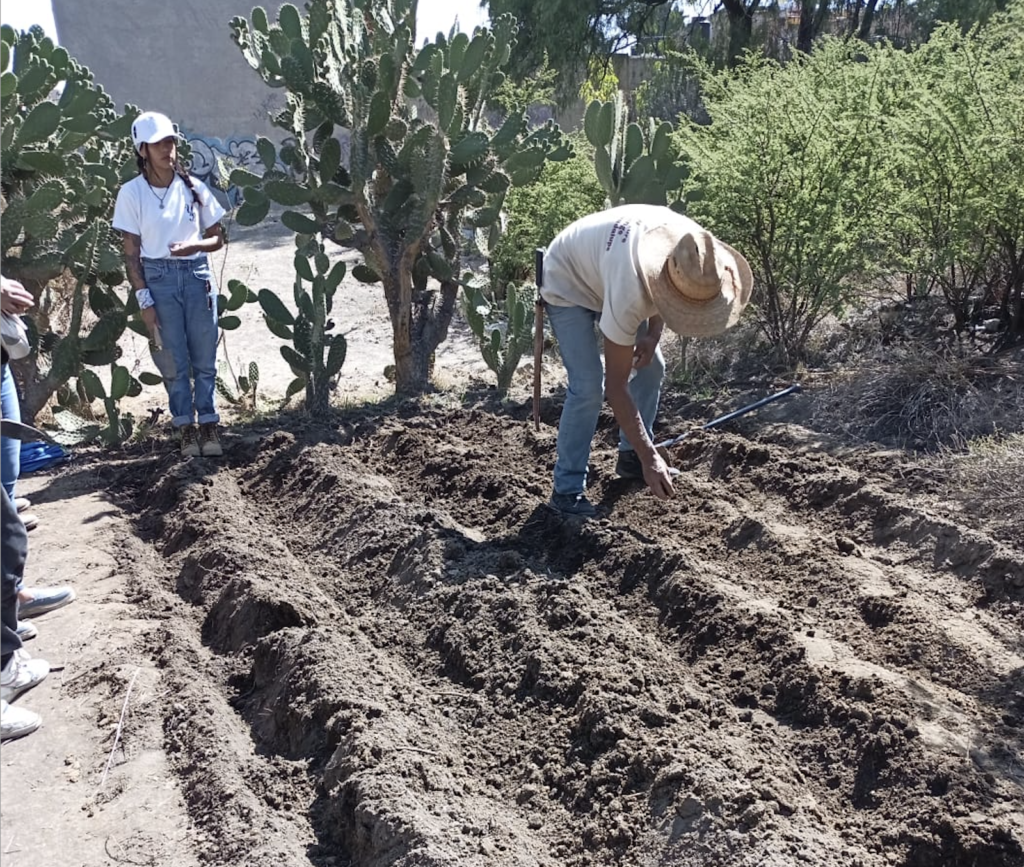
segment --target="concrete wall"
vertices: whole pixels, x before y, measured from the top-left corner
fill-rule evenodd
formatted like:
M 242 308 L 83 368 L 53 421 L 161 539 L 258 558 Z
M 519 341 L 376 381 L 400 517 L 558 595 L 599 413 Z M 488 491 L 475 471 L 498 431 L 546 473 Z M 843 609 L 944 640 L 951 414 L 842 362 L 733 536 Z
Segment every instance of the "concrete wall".
M 202 178 L 212 170 L 217 153 L 243 165 L 255 160 L 254 140 L 261 135 L 280 142 L 284 132 L 271 126 L 267 114 L 283 106 L 284 90 L 271 90 L 248 65 L 230 36 L 229 21 L 236 16 L 249 17 L 255 0 L 170 0 L 164 4 L 149 0 L 51 0 L 60 41 L 73 57 L 86 66 L 118 105 L 133 104 L 144 110 L 162 111 L 178 123 L 193 147 L 193 172 Z M 262 3 L 274 20 L 283 0 Z

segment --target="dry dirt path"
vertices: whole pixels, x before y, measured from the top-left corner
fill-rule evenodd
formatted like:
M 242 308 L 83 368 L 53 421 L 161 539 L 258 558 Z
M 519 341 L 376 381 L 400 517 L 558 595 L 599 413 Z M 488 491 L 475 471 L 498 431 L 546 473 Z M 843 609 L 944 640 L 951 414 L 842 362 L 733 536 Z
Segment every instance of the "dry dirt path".
M 124 514 L 104 493 L 111 474 L 102 464 L 75 465 L 22 481 L 19 492 L 30 497 L 41 525 L 29 535 L 28 584 L 70 584 L 76 588 L 76 602 L 36 619 L 39 633 L 25 648 L 54 666 L 47 680 L 18 700 L 44 718 L 41 729 L 28 737 L 2 744 L 0 756 L 2 771 L 2 808 L 0 812 L 0 863 L 5 867 L 97 867 L 114 864 L 150 864 L 186 867 L 200 863 L 192 854 L 196 838 L 179 783 L 167 763 L 162 726 L 166 708 L 174 699 L 148 647 L 160 620 L 137 609 L 123 561 L 124 552 L 132 550 L 130 526 Z

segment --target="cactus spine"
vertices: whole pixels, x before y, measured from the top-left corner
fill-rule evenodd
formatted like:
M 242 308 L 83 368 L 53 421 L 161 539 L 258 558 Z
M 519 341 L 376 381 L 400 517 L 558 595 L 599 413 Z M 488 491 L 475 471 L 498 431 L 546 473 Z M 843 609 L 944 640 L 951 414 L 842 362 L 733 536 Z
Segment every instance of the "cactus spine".
M 233 37 L 247 60 L 269 86 L 287 89 L 287 105 L 273 120 L 293 137 L 294 144 L 280 151 L 292 177 L 268 169 L 260 179 L 248 173 L 232 175 L 232 182 L 246 188 L 239 222 L 259 222 L 274 201 L 291 209 L 281 219 L 297 233 L 300 247 L 316 235 L 358 248 L 365 260 L 352 274 L 365 282 L 382 282 L 393 327 L 397 391 L 409 395 L 427 390 L 433 352 L 446 336 L 457 300 L 464 224 L 495 233 L 507 188 L 535 180 L 545 159 L 565 159 L 571 150 L 554 123 L 529 131 L 523 116 L 511 116 L 495 131 L 483 122 L 483 108 L 492 90 L 502 83 L 515 29 L 511 16 L 498 17 L 491 28 L 415 47 L 415 3 L 410 0 L 310 0 L 305 18 L 286 4 L 273 26 L 260 8 L 250 18 L 232 20 Z M 335 133 L 339 126 L 350 130 L 348 165 L 343 165 Z M 411 101 L 419 96 L 429 105 L 433 119 L 418 117 Z

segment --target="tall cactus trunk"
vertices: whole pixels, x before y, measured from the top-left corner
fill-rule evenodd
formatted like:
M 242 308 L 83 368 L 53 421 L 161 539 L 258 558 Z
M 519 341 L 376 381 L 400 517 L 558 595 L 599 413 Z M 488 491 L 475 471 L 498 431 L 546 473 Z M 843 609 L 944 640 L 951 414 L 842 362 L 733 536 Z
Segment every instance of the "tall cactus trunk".
M 317 383 L 316 385 L 311 379 L 306 388 L 306 410 L 315 418 L 322 419 L 330 416 L 330 389 L 324 384 Z
M 433 353 L 425 346 L 409 339 L 399 340 L 399 335 L 396 335 L 395 348 L 396 380 L 396 393 L 402 397 L 410 397 L 422 395 L 430 389 L 430 379 L 432 372 L 432 363 Z
M 436 350 L 447 337 L 458 296 L 458 283 L 451 281 L 441 283 L 439 291 L 415 292 L 410 279 L 407 293 L 401 292 L 401 284 L 394 274 L 383 279 L 393 326 L 396 392 L 402 396 L 418 396 L 430 391 Z
M 33 354 L 24 359 L 11 362 L 12 370 L 17 383 L 20 396 L 20 410 L 23 422 L 33 426 L 38 414 L 45 408 L 53 394 L 62 383 L 51 376 L 42 376 L 39 372 L 37 355 Z

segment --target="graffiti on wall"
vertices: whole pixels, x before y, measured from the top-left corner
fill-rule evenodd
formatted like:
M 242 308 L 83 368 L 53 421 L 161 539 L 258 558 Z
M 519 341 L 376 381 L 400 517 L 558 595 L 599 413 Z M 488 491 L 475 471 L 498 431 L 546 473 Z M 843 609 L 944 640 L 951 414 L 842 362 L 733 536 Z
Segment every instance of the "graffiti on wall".
M 220 203 L 227 209 L 232 209 L 242 203 L 241 189 L 228 184 L 228 177 L 222 177 L 218 165 L 220 161 L 227 176 L 236 168 L 244 168 L 258 175 L 263 175 L 263 164 L 258 152 L 255 138 L 232 137 L 226 140 L 218 138 L 197 135 L 183 130 L 191 154 L 190 173 L 210 186 Z M 350 135 L 348 130 L 341 129 L 337 133 L 342 152 L 342 164 L 348 167 L 350 148 Z M 275 168 L 284 171 L 290 171 L 279 160 Z M 295 142 L 291 139 L 286 139 L 284 143 Z
M 221 177 L 218 168 L 218 158 L 222 163 L 228 175 L 236 168 L 245 168 L 262 175 L 262 164 L 257 151 L 255 138 L 232 138 L 225 140 L 217 138 L 197 136 L 184 133 L 191 152 L 190 173 L 211 187 L 223 206 L 230 209 L 241 203 L 241 192 L 237 187 L 229 186 L 226 177 Z

